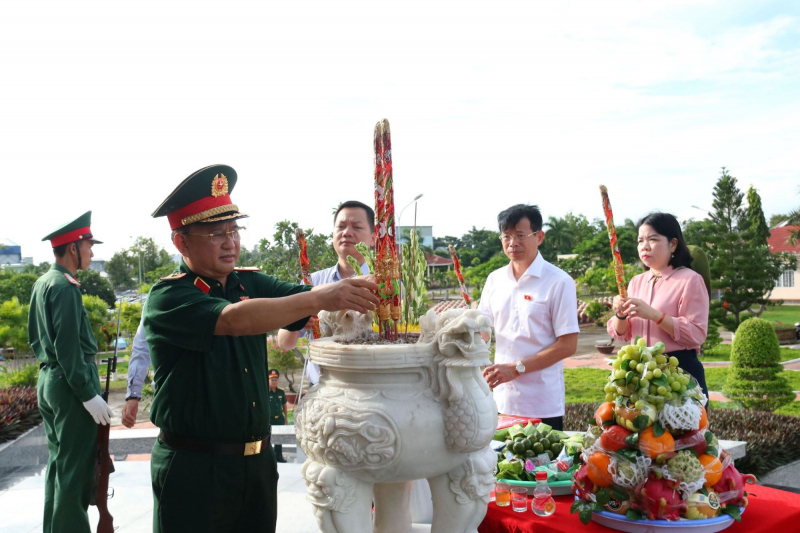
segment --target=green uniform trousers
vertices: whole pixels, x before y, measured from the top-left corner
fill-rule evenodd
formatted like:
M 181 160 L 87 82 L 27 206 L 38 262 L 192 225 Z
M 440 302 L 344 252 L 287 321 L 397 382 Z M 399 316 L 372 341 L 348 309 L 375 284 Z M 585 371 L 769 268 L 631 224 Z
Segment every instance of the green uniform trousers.
M 154 498 L 153 533 L 229 533 L 252 532 L 274 533 L 277 519 L 277 466 L 271 446 L 265 446 L 260 454 L 251 456 L 235 455 L 218 455 L 176 450 L 157 439 L 151 455 L 151 474 Z
M 48 444 L 49 456 L 45 478 L 45 495 L 43 533 L 90 533 L 91 529 L 87 512 L 90 502 L 94 470 L 94 456 L 97 433 L 97 425 L 69 385 L 60 366 L 47 366 L 40 371 L 37 388 L 39 409 L 43 419 Z M 92 362 L 89 366 L 92 371 L 97 391 L 100 387 L 96 365 Z

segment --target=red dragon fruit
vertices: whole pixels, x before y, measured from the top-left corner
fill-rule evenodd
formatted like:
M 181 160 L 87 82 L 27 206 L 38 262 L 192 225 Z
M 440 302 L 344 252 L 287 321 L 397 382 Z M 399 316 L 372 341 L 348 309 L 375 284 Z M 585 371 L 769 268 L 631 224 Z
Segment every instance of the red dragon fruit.
M 587 466 L 585 462 L 575 474 L 575 481 L 572 488 L 574 495 L 580 499 L 587 500 L 587 495 L 593 492 L 594 488 L 593 482 L 589 479 L 587 471 Z
M 731 462 L 722 473 L 720 480 L 713 486 L 713 490 L 719 494 L 721 506 L 731 503 L 742 507 L 746 507 L 748 503 L 748 498 L 744 495 L 745 483 L 754 484 L 756 481 L 756 477 L 750 474 L 746 475 L 741 474 Z
M 686 505 L 676 487 L 675 483 L 670 481 L 665 478 L 659 479 L 654 473 L 650 473 L 647 480 L 635 489 L 636 501 L 633 505 L 651 520 L 662 519 L 675 521 L 679 519 L 681 514 L 686 511 Z

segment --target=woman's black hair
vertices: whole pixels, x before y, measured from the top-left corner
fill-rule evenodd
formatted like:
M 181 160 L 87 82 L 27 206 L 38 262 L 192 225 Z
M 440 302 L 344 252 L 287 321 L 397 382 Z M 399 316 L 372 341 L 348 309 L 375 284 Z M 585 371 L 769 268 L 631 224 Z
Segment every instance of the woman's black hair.
M 640 220 L 637 225 L 637 231 L 642 225 L 646 224 L 654 228 L 657 233 L 666 237 L 669 243 L 673 239 L 677 239 L 677 246 L 668 264 L 674 268 L 687 267 L 691 266 L 693 258 L 687 246 L 683 236 L 680 224 L 674 216 L 668 213 L 655 212 L 647 215 Z

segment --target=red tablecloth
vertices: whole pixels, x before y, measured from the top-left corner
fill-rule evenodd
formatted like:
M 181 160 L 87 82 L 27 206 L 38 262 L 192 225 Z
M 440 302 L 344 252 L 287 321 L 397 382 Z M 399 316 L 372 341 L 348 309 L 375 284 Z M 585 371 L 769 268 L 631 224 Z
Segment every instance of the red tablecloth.
M 580 523 L 577 513 L 572 515 L 568 512 L 575 497 L 569 496 L 556 496 L 556 512 L 548 517 L 539 517 L 530 510 L 530 497 L 528 504 L 528 510 L 524 513 L 515 513 L 511 507 L 498 507 L 494 502 L 490 502 L 486 517 L 478 529 L 479 533 L 579 533 L 608 532 L 613 530 L 592 522 L 586 526 Z M 756 533 L 760 532 L 781 533 L 800 532 L 800 495 L 757 485 L 748 485 L 749 503 L 740 523 L 735 523 L 725 533 Z

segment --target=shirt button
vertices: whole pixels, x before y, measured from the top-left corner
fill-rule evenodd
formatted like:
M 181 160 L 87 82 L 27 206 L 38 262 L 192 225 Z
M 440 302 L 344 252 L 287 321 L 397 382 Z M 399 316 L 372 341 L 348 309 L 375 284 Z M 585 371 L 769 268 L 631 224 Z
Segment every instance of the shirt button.
M 248 369 L 246 368 L 244 368 L 244 372 L 247 373 L 248 371 Z
M 254 403 L 253 401 L 252 406 L 255 407 L 256 405 L 255 401 Z

